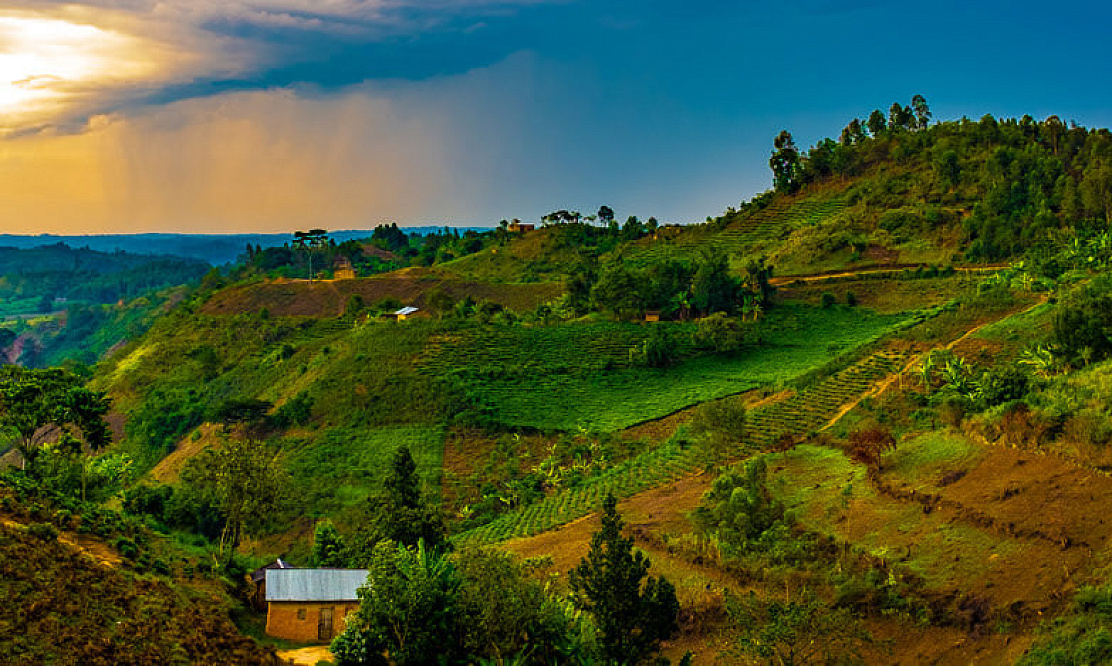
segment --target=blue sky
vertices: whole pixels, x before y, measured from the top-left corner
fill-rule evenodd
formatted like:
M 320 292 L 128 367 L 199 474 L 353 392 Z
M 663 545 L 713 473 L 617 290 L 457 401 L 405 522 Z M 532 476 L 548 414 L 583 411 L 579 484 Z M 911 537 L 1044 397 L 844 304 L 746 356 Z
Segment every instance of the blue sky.
M 1112 125 L 1111 57 L 1106 45 L 1112 10 L 1103 4 L 1041 5 L 1025 2 L 942 2 L 925 5 L 877 1 L 709 2 L 410 0 L 101 0 L 77 3 L 18 2 L 0 15 L 0 171 L 0 194 L 10 203 L 0 222 L 9 231 L 284 231 L 291 227 L 364 228 L 380 223 L 484 225 L 508 216 L 531 220 L 560 207 L 592 212 L 605 202 L 619 212 L 675 222 L 698 221 L 769 187 L 767 160 L 773 135 L 787 127 L 802 146 L 838 133 L 849 120 L 923 93 L 937 119 L 1054 114 L 1090 127 Z M 43 71 L 7 68 L 36 87 L 19 84 L 4 105 L 4 58 L 39 48 L 51 37 L 19 40 L 34 20 L 96 27 L 95 39 L 61 36 L 79 62 L 86 44 L 94 44 L 97 67 L 38 65 Z

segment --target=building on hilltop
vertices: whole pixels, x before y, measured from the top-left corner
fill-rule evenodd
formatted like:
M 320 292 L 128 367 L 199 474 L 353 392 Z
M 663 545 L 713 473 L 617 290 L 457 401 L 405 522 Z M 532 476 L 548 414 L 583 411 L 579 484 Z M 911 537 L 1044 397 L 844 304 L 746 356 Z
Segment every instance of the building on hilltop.
M 352 279 L 356 278 L 356 271 L 351 261 L 346 256 L 338 256 L 334 263 L 333 279 Z
M 266 633 L 271 636 L 297 641 L 329 641 L 344 630 L 347 617 L 356 611 L 359 605 L 357 591 L 366 581 L 369 570 L 361 569 L 268 569 L 265 573 L 265 584 L 267 608 Z
M 535 224 L 523 223 L 515 220 L 515 221 L 509 224 L 508 229 L 511 232 L 527 232 L 535 230 Z
M 388 313 L 385 317 L 398 321 L 404 321 L 408 318 L 414 316 L 420 309 L 416 307 L 408 306 L 400 309 L 392 313 Z

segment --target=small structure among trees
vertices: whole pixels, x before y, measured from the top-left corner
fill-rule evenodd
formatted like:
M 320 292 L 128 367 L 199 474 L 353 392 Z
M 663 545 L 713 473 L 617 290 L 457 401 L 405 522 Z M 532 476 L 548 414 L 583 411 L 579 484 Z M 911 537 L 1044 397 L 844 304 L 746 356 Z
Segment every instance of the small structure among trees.
M 265 574 L 265 596 L 267 604 L 266 634 L 276 637 L 302 641 L 329 641 L 344 631 L 348 616 L 358 609 L 358 589 L 366 582 L 369 571 L 364 569 L 290 569 L 266 569 Z

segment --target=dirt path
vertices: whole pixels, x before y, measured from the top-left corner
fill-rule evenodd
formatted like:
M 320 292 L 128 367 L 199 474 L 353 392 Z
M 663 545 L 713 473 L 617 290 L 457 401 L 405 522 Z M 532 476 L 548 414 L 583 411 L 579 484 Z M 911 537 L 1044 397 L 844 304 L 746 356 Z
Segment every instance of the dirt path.
M 829 272 L 806 275 L 798 275 L 774 277 L 768 282 L 773 286 L 784 286 L 797 281 L 806 282 L 817 282 L 840 279 L 898 273 L 908 269 L 925 268 L 926 264 L 898 264 L 887 267 L 860 269 L 856 270 Z M 954 267 L 955 272 L 973 273 L 990 272 L 1006 269 L 1008 265 L 992 265 L 980 267 Z
M 326 646 L 313 646 L 304 648 L 285 650 L 279 650 L 277 654 L 279 658 L 297 666 L 313 666 L 322 661 L 332 662 L 332 655 Z

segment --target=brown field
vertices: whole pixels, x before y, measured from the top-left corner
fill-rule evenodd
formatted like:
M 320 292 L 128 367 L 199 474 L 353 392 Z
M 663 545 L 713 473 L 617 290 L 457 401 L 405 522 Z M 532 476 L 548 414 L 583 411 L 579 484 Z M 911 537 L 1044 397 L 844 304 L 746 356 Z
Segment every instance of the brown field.
M 268 282 L 224 289 L 214 295 L 202 308 L 203 313 L 213 315 L 230 315 L 259 312 L 263 309 L 276 316 L 336 317 L 342 314 L 349 298 L 358 294 L 368 306 L 385 298 L 394 298 L 406 305 L 424 307 L 427 293 L 439 287 L 458 301 L 469 296 L 476 301 L 490 300 L 516 311 L 526 311 L 559 296 L 564 288 L 558 283 L 517 284 L 495 284 L 465 281 L 436 271 L 412 268 L 376 277 L 308 282 L 303 280 L 289 280 Z

